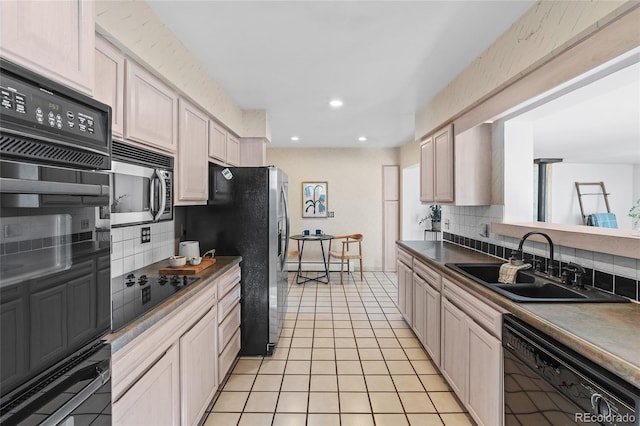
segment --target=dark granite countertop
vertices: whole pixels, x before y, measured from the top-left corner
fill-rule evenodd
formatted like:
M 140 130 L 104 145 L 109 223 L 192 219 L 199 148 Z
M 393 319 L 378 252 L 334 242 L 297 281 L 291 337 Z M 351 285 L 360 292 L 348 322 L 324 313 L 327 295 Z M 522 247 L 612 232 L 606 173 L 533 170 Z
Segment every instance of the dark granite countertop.
M 111 343 L 112 353 L 115 353 L 138 336 L 195 296 L 222 275 L 240 262 L 242 258 L 238 256 L 217 256 L 215 264 L 203 270 L 200 274 L 196 275 L 200 279 L 194 283 L 184 288 L 152 309 L 142 315 L 115 332 L 108 335 L 106 339 Z M 168 265 L 168 260 L 164 260 L 147 266 L 141 271 L 150 276 L 156 276 L 160 268 Z
M 447 242 L 423 241 L 398 241 L 398 245 L 420 259 L 424 260 L 441 273 L 464 285 L 471 291 L 494 303 L 514 315 L 632 384 L 640 387 L 640 303 L 516 303 L 483 286 L 445 266 L 446 263 L 463 262 L 494 262 L 500 259 Z

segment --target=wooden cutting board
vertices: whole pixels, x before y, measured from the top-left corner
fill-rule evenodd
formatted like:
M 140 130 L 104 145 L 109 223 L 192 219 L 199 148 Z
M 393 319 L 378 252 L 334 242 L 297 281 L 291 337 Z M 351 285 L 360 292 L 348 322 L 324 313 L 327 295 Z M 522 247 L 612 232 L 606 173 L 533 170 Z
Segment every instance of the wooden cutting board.
M 175 267 L 164 267 L 160 269 L 160 274 L 171 275 L 194 275 L 199 273 L 205 269 L 211 266 L 216 262 L 215 258 L 212 259 L 208 258 L 204 259 L 203 257 L 200 264 L 194 266 L 187 263 L 185 266 Z

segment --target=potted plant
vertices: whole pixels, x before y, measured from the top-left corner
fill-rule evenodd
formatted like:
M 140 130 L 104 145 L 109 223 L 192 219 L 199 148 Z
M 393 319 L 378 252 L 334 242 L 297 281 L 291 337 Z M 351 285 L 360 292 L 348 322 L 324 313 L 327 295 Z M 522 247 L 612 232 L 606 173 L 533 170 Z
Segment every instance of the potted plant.
M 424 223 L 429 220 L 431 221 L 431 230 L 441 231 L 441 205 L 432 205 L 428 208 L 430 209 L 430 213 L 420 219 L 419 224 L 420 225 Z
M 638 199 L 635 204 L 629 211 L 628 216 L 632 218 L 633 224 L 632 235 L 640 235 L 640 199 Z

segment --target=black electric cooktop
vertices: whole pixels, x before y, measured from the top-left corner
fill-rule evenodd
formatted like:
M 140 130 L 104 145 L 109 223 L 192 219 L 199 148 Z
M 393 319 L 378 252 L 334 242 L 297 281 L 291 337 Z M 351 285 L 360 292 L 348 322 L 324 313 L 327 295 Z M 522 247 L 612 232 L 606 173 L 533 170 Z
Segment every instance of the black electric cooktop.
M 112 279 L 111 285 L 112 311 L 112 331 L 116 331 L 160 304 L 178 292 L 197 281 L 200 277 L 172 275 L 149 274 L 149 267 L 137 270 Z

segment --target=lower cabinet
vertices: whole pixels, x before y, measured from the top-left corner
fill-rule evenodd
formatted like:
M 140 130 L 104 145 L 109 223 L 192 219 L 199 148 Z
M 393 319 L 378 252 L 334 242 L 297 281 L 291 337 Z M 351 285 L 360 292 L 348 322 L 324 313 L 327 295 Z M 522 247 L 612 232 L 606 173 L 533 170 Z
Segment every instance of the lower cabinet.
M 448 274 L 441 273 L 418 258 L 399 248 L 397 266 L 398 308 L 435 364 L 465 407 L 478 425 L 499 426 L 503 424 L 503 402 L 501 329 L 502 313 L 486 300 L 467 291 L 464 286 L 453 281 Z
M 180 396 L 179 373 L 179 351 L 175 343 L 148 369 L 142 377 L 133 384 L 122 397 L 113 403 L 112 408 L 114 425 L 180 425 Z
M 449 383 L 478 425 L 499 425 L 503 424 L 502 367 L 502 350 L 500 338 L 501 328 L 501 313 L 449 281 L 444 279 L 442 306 L 442 356 L 441 371 Z
M 398 283 L 397 287 L 398 293 L 398 307 L 406 322 L 411 326 L 413 325 L 413 272 L 411 268 L 412 262 L 412 257 L 400 249 L 398 253 L 397 269 Z
M 217 367 L 217 345 L 216 341 L 217 319 L 217 310 L 214 306 L 197 324 L 180 338 L 180 369 L 181 381 L 180 386 L 182 411 L 181 416 L 183 425 L 193 425 L 198 423 L 215 392 L 218 384 Z
M 114 425 L 197 425 L 203 416 L 221 381 L 239 352 L 240 267 L 236 266 L 212 282 L 173 312 L 147 330 L 115 353 L 112 360 L 112 405 Z M 220 310 L 229 312 L 221 323 Z M 224 348 L 219 346 L 220 336 L 224 336 Z M 220 294 L 223 289 L 228 290 L 226 294 Z

